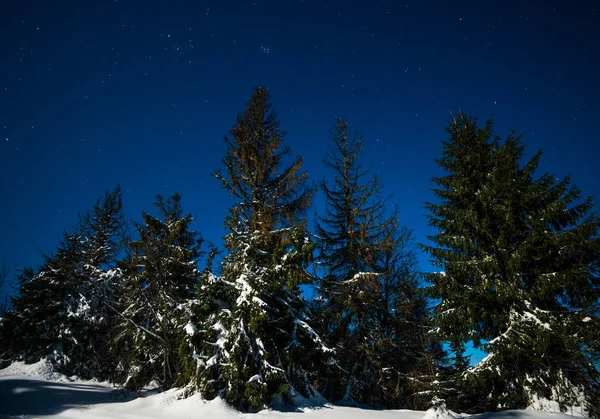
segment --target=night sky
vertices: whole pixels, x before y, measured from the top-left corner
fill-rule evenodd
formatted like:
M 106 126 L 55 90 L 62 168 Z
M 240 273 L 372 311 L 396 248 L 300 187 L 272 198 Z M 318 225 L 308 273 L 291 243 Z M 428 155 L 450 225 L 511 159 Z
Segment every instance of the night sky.
M 583 193 L 600 199 L 598 155 L 600 151 L 597 120 L 600 113 L 600 4 L 595 1 L 316 1 L 312 0 L 246 1 L 57 1 L 3 0 L 0 10 L 0 260 L 13 269 L 41 263 L 40 252 L 53 252 L 65 229 L 70 230 L 77 221 L 77 213 L 88 210 L 106 190 L 122 184 L 126 213 L 139 221 L 141 210 L 152 211 L 155 194 L 182 193 L 184 209 L 195 214 L 195 229 L 220 246 L 223 220 L 232 200 L 211 175 L 225 154 L 224 138 L 257 85 L 267 86 L 293 154 L 305 156 L 305 168 L 314 182 L 326 175 L 322 163 L 335 117 L 343 117 L 365 137 L 364 163 L 381 177 L 393 203 L 398 203 L 403 223 L 414 230 L 417 242 L 433 231 L 427 227 L 423 203 L 433 199 L 430 177 L 441 174 L 433 159 L 441 155 L 441 142 L 450 112 L 465 111 L 484 120 L 492 116 L 502 137 L 512 128 L 523 134 L 529 157 L 539 148 L 546 150 L 540 168 L 561 178 L 570 172 Z M 313 212 L 322 210 L 322 197 L 316 197 Z M 430 269 L 425 257 L 420 256 L 422 269 Z

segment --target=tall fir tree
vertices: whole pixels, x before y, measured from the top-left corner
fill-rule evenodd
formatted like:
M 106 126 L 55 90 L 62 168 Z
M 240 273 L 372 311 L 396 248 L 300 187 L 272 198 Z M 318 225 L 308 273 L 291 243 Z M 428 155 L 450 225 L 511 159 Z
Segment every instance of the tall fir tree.
M 154 381 L 159 383 L 163 389 L 186 384 L 184 368 L 185 362 L 180 355 L 180 346 L 185 343 L 185 328 L 188 317 L 187 307 L 193 298 L 199 275 L 197 267 L 202 241 L 200 235 L 191 229 L 192 214 L 184 215 L 179 194 L 175 194 L 167 199 L 158 194 L 155 204 L 158 211 L 158 218 L 144 211 L 143 216 L 144 223 L 136 225 L 140 239 L 131 243 L 132 253 L 130 259 L 124 263 L 125 284 L 118 296 L 121 324 L 121 332 L 113 343 L 119 362 L 118 367 L 127 388 L 139 389 Z
M 118 187 L 98 201 L 92 210 L 80 216 L 78 224 L 72 233 L 65 233 L 62 241 L 54 255 L 45 255 L 43 264 L 37 271 L 30 268 L 24 269 L 18 276 L 20 287 L 19 295 L 13 299 L 13 310 L 7 317 L 12 338 L 11 357 L 29 362 L 36 361 L 45 356 L 50 356 L 57 368 L 68 374 L 76 374 L 84 378 L 108 379 L 111 375 L 112 365 L 104 345 L 113 328 L 114 316 L 107 303 L 111 301 L 118 273 L 114 269 L 119 248 L 119 236 L 123 221 L 121 195 Z
M 77 367 L 70 370 L 83 377 L 105 379 L 112 379 L 114 371 L 113 359 L 107 345 L 116 332 L 117 314 L 114 310 L 115 294 L 122 284 L 122 273 L 117 267 L 119 256 L 123 246 L 122 236 L 125 219 L 122 209 L 122 194 L 119 185 L 114 190 L 105 194 L 90 211 L 81 216 L 78 228 L 78 239 L 82 247 L 83 255 L 77 270 L 81 277 L 79 299 L 75 299 L 67 309 L 70 320 L 71 335 L 75 346 L 69 351 Z
M 306 397 L 314 394 L 315 371 L 323 368 L 331 353 L 310 325 L 310 315 L 298 285 L 314 281 L 305 268 L 312 258 L 313 247 L 302 216 L 309 205 L 312 192 L 306 185 L 306 174 L 301 172 L 302 158 L 297 158 L 287 167 L 283 161 L 290 151 L 283 144 L 283 137 L 266 89 L 261 87 L 254 91 L 244 113 L 238 116 L 230 138 L 226 137 L 227 151 L 223 161 L 225 173 L 217 171 L 215 175 L 238 203 L 231 208 L 226 221 L 227 234 L 225 246 L 228 252 L 220 266 L 220 276 L 206 273 L 198 291 L 197 329 L 193 337 L 199 369 L 198 384 L 204 396 L 209 398 L 221 393 L 232 406 L 244 410 L 256 410 L 271 403 L 275 395 L 289 402 L 297 392 Z
M 462 372 L 459 377 L 473 397 L 463 400 L 462 408 L 489 410 L 526 407 L 538 397 L 553 400 L 563 409 L 573 405 L 586 404 L 591 417 L 598 417 L 600 377 L 592 359 L 599 343 L 593 339 L 599 323 L 598 313 L 593 311 L 600 296 L 598 218 L 594 215 L 592 199 L 579 200 L 580 193 L 567 176 L 562 182 L 547 173 L 536 179 L 534 174 L 539 164 L 541 152 L 522 165 L 524 147 L 520 137 L 512 133 L 503 141 L 495 136 L 491 121 L 479 128 L 475 119 L 461 113 L 451 120 L 447 128 L 449 139 L 443 143 L 443 156 L 436 161 L 446 172 L 445 176 L 434 178 L 439 203 L 428 203 L 430 224 L 440 231 L 431 238 L 434 245 L 424 246 L 442 272 L 430 275 L 432 297 L 442 300 L 436 307 L 436 321 L 440 335 L 458 349 L 468 340 L 489 353 L 481 363 Z M 587 401 L 579 400 L 582 391 Z
M 325 164 L 334 174 L 331 183 L 322 182 L 321 187 L 326 199 L 326 213 L 317 218 L 316 233 L 319 239 L 318 260 L 324 271 L 319 287 L 318 309 L 321 333 L 336 349 L 341 370 L 327 380 L 328 384 L 323 390 L 326 396 L 334 400 L 347 399 L 362 403 L 371 403 L 392 407 L 408 406 L 411 392 L 408 375 L 422 349 L 420 335 L 427 315 L 426 300 L 417 285 L 414 254 L 410 251 L 410 231 L 398 224 L 397 213 L 387 214 L 380 181 L 360 165 L 358 159 L 363 147 L 362 138 L 355 136 L 346 121 L 338 120 L 332 133 L 333 147 L 325 159 Z

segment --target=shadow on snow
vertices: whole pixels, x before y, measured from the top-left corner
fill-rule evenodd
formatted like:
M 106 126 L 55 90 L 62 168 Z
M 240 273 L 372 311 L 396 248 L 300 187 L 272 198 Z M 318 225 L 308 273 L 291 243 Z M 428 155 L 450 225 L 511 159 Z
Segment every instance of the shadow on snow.
M 57 414 L 70 408 L 87 409 L 97 404 L 123 402 L 135 399 L 136 395 L 122 390 L 114 389 L 92 384 L 70 383 L 54 382 L 34 379 L 10 378 L 0 379 L 0 417 L 13 416 L 32 416 Z

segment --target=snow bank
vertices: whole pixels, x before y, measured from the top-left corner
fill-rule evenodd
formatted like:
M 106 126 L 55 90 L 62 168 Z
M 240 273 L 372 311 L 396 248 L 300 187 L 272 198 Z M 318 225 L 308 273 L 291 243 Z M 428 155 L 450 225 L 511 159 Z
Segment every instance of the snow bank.
M 8 366 L 7 368 L 0 370 L 0 376 L 21 376 L 38 378 L 46 380 L 57 381 L 63 382 L 64 381 L 71 381 L 65 376 L 55 371 L 53 365 L 50 360 L 43 358 L 35 364 L 27 364 L 24 362 L 15 362 Z
M 533 399 L 531 403 L 527 408 L 527 410 L 548 412 L 557 413 L 561 412 L 559 404 L 557 401 L 544 398 L 540 397 L 534 395 Z M 585 405 L 585 400 L 583 394 L 580 394 L 579 404 L 572 406 L 568 408 L 566 413 L 571 416 L 580 417 L 587 417 L 587 413 L 582 406 Z
M 570 418 L 563 414 L 527 410 L 489 413 L 481 415 L 459 415 L 450 410 L 442 403 L 426 412 L 403 410 L 375 410 L 358 407 L 332 405 L 318 395 L 312 398 L 296 397 L 294 406 L 275 404 L 276 410 L 264 410 L 254 414 L 244 414 L 231 409 L 221 398 L 206 402 L 198 394 L 185 398 L 185 389 L 176 389 L 160 393 L 148 392 L 141 394 L 125 392 L 105 383 L 88 382 L 66 377 L 54 371 L 49 360 L 41 360 L 34 364 L 27 365 L 22 362 L 17 362 L 0 371 L 0 417 L 43 417 L 69 419 L 148 419 L 171 418 L 187 419 L 198 418 L 223 419 L 395 419 L 457 419 L 469 417 L 473 419 L 553 419 Z
M 438 400 L 434 402 L 434 407 L 430 408 L 425 414 L 424 419 L 455 419 L 460 416 L 448 409 L 443 401 Z

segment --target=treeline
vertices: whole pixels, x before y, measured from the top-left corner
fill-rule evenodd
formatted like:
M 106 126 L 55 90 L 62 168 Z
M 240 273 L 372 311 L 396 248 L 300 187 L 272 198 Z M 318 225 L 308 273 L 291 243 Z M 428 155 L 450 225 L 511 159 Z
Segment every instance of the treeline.
M 302 169 L 302 158 L 291 158 L 266 88 L 257 88 L 225 140 L 228 148 L 215 177 L 236 201 L 225 218 L 225 249 L 219 250 L 203 242 L 201 235 L 191 229 L 192 215 L 183 211 L 180 195 L 156 198 L 154 214 L 143 212 L 143 222 L 131 224 L 123 214 L 120 188 L 106 193 L 63 238 L 55 253 L 46 255 L 40 268 L 22 270 L 18 275 L 20 290 L 0 326 L 0 351 L 3 364 L 17 360 L 35 362 L 46 356 L 64 374 L 112 381 L 135 391 L 156 382 L 162 389 L 181 387 L 209 399 L 220 396 L 237 409 L 253 412 L 276 401 L 293 402 L 298 395 L 309 397 L 320 394 L 332 402 L 347 401 L 388 408 L 424 409 L 444 403 L 455 411 L 477 412 L 526 407 L 537 399 L 550 399 L 562 408 L 585 406 L 590 417 L 600 417 L 600 277 L 599 219 L 594 215 L 592 199 L 580 199 L 579 189 L 548 174 L 535 177 L 541 152 L 523 164 L 524 144 L 514 132 L 503 140 L 496 136 L 491 122 L 479 127 L 477 120 L 462 113 L 449 121 L 439 163 L 446 175 L 433 180 L 438 201 L 427 204 L 429 222 L 438 232 L 422 247 L 441 272 L 419 274 L 410 234 L 382 191 L 381 181 L 358 163 L 364 143 L 342 119 L 332 129 L 330 150 L 324 161 L 331 175 L 317 187 L 325 196 L 326 209 L 316 219 L 313 233 L 305 219 L 315 192 Z M 471 367 L 463 351 L 467 341 L 489 353 L 483 361 Z M 307 302 L 301 290 L 302 285 L 314 287 L 316 297 Z

